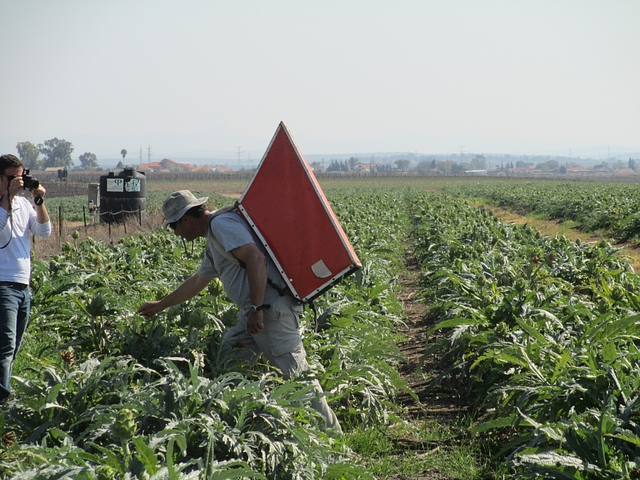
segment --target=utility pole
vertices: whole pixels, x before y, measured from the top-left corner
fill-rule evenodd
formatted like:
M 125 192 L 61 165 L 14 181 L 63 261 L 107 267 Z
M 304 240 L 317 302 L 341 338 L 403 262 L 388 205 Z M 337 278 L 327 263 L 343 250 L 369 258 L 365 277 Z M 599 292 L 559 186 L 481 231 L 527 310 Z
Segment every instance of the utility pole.
M 238 165 L 241 165 L 241 155 L 242 151 L 241 150 L 242 146 L 236 146 L 236 147 L 238 150 L 237 154 L 238 156 Z
M 460 154 L 461 158 L 464 152 L 464 147 L 467 145 L 459 145 L 460 150 Z
M 148 163 L 152 162 L 151 161 L 151 150 L 150 145 L 149 143 L 148 150 Z

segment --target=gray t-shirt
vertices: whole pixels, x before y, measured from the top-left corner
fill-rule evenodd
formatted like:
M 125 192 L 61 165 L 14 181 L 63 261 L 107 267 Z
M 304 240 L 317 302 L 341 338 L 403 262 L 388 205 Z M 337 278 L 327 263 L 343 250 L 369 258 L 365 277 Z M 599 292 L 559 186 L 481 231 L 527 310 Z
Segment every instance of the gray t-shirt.
M 212 241 L 207 236 L 206 251 L 197 275 L 208 280 L 219 278 L 223 284 L 226 293 L 230 300 L 243 309 L 250 305 L 250 293 L 249 282 L 246 269 L 236 265 L 223 256 L 216 248 Z M 254 242 L 265 255 L 267 263 L 267 273 L 269 278 L 281 288 L 285 285 L 275 265 L 264 248 L 259 239 L 239 213 L 234 211 L 216 216 L 210 223 L 211 229 L 214 233 L 216 238 L 227 253 L 237 248 Z M 264 303 L 269 305 L 279 294 L 273 287 L 267 286 Z

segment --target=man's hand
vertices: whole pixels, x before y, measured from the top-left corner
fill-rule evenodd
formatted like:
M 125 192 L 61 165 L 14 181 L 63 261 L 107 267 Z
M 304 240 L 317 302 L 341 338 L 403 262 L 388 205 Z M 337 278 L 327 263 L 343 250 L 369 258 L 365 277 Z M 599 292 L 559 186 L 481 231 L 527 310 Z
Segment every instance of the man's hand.
M 34 189 L 30 191 L 31 194 L 34 200 L 37 196 L 38 197 L 44 198 L 44 197 L 46 193 L 46 189 L 41 185 L 39 185 L 37 189 Z
M 137 313 L 146 318 L 150 318 L 161 312 L 167 308 L 180 304 L 192 298 L 205 288 L 209 284 L 210 280 L 203 279 L 196 273 L 183 282 L 178 288 L 162 299 L 158 301 L 149 301 L 145 303 L 138 309 Z
M 10 201 L 23 190 L 23 186 L 24 184 L 22 176 L 17 176 L 12 179 L 8 186 L 8 196 Z
M 149 301 L 144 304 L 138 309 L 137 313 L 146 318 L 151 318 L 159 313 L 164 309 L 159 305 L 161 301 Z
M 247 332 L 251 334 L 256 334 L 262 331 L 264 327 L 263 320 L 263 311 L 257 311 L 249 314 L 247 320 Z

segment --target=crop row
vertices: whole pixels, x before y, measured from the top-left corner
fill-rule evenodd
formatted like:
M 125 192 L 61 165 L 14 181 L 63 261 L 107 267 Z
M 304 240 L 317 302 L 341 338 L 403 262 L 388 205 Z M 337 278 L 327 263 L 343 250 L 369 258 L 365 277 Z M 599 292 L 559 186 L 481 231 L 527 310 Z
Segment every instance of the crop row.
M 70 197 L 64 197 L 46 198 L 47 206 L 52 219 L 57 223 L 61 214 L 64 221 L 75 222 L 85 221 L 88 223 L 92 222 L 91 214 L 88 210 L 88 199 L 86 195 L 77 195 Z M 155 215 L 161 213 L 161 206 L 163 201 L 171 191 L 167 190 L 153 190 L 147 192 L 146 199 L 146 209 L 144 213 L 147 215 Z M 228 202 L 229 200 L 220 195 L 213 193 L 206 193 L 211 199 L 220 202 Z M 100 213 L 98 209 L 95 213 L 97 215 Z M 194 192 L 195 195 L 200 192 Z M 221 206 L 226 203 L 220 203 Z
M 316 427 L 316 412 L 309 407 L 313 377 L 320 381 L 345 430 L 362 425 L 384 424 L 395 413 L 394 398 L 398 390 L 407 390 L 395 367 L 401 356 L 395 346 L 398 339 L 395 326 L 401 321 L 401 306 L 394 293 L 408 222 L 401 198 L 391 192 L 336 194 L 329 198 L 363 263 L 363 268 L 316 301 L 317 314 L 307 308 L 303 319 L 304 341 L 312 368 L 305 378 L 284 382 L 268 364 L 229 370 L 218 360 L 223 329 L 235 321 L 236 309 L 225 297 L 219 282 L 213 281 L 203 294 L 148 321 L 133 313 L 145 301 L 162 297 L 196 270 L 201 258 L 201 241 L 188 248 L 173 235 L 163 231 L 124 239 L 111 246 L 91 239 L 75 244 L 63 244 L 63 253 L 46 262 L 34 261 L 32 281 L 33 299 L 32 324 L 14 369 L 16 397 L 0 414 L 0 477 L 23 478 L 241 478 L 350 478 L 371 477 L 342 442 L 336 441 Z
M 561 478 L 590 479 L 637 478 L 640 473 L 640 350 L 640 282 L 627 263 L 615 255 L 615 249 L 605 241 L 593 244 L 570 241 L 563 236 L 543 236 L 533 228 L 502 222 L 486 209 L 475 209 L 455 198 L 445 195 L 414 204 L 416 254 L 421 261 L 424 296 L 430 304 L 429 313 L 438 320 L 431 332 L 443 331 L 450 335 L 430 337 L 426 356 L 437 352 L 448 368 L 439 380 L 453 379 L 469 399 L 480 420 L 474 431 L 495 439 L 504 478 Z
M 482 198 L 493 204 L 525 214 L 532 213 L 548 219 L 573 222 L 582 230 L 588 232 L 600 232 L 611 238 L 622 241 L 633 240 L 640 240 L 640 191 L 635 184 L 620 184 L 567 182 L 563 183 L 553 182 L 486 182 L 484 183 L 470 183 L 444 189 L 451 195 Z

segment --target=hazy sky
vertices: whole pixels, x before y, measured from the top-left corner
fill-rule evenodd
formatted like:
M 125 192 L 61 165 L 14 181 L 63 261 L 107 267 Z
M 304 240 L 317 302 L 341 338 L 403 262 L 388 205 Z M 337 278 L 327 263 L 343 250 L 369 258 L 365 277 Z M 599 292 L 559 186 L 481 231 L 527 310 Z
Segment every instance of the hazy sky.
M 237 159 L 258 164 L 280 120 L 285 122 L 303 155 L 377 152 L 542 154 L 583 156 L 623 155 L 640 152 L 640 1 L 636 0 L 474 0 L 366 0 L 304 1 L 252 0 L 0 0 L 0 153 L 14 153 L 19 140 L 38 144 L 56 136 L 74 143 L 73 160 L 86 151 L 97 154 L 100 162 L 117 158 L 124 147 L 134 161 L 151 151 L 152 160 L 210 158 L 233 164 Z

